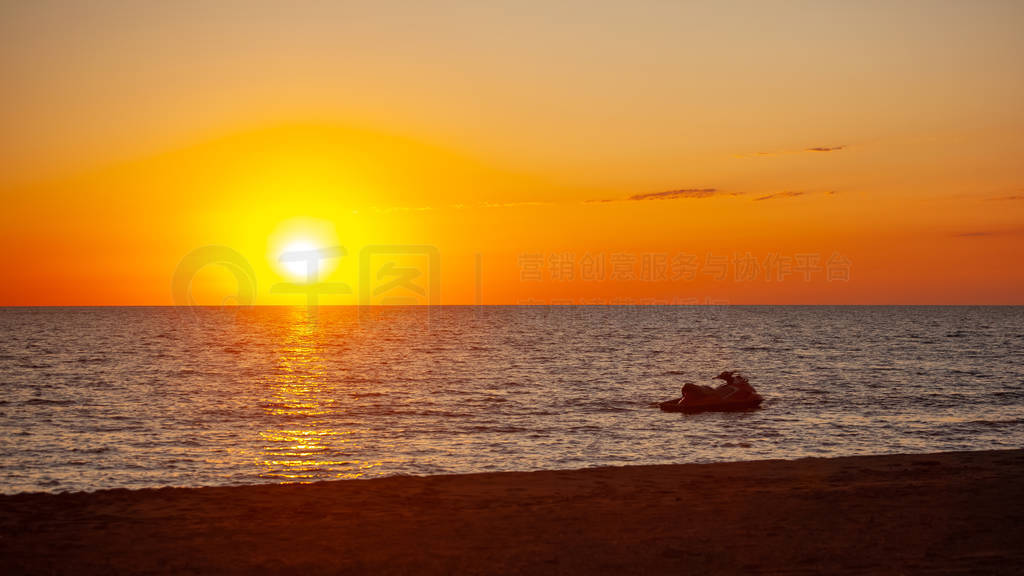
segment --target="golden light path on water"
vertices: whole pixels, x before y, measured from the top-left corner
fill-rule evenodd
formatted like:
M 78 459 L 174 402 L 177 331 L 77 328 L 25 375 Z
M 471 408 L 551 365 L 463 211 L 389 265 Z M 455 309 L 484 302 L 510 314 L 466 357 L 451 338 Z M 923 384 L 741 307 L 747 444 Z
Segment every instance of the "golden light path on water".
M 352 479 L 364 476 L 369 469 L 380 466 L 382 462 L 373 462 L 354 459 L 338 459 L 335 455 L 360 453 L 360 447 L 354 441 L 360 431 L 356 429 L 336 429 L 325 416 L 335 411 L 342 383 L 332 379 L 325 367 L 323 332 L 318 329 L 316 310 L 295 309 L 289 322 L 284 324 L 275 371 L 267 385 L 272 398 L 262 406 L 270 421 L 283 424 L 260 432 L 263 445 L 260 476 L 287 482 L 309 482 L 325 478 L 326 472 L 335 478 Z

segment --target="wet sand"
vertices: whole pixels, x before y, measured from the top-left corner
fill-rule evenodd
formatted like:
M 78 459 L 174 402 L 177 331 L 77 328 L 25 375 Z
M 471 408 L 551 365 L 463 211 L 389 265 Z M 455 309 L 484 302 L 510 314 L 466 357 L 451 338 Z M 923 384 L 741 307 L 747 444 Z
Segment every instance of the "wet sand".
M 0 497 L 0 564 L 4 573 L 288 573 L 292 574 L 497 573 L 674 573 L 817 574 L 1024 573 L 1024 450 L 690 465 L 647 466 L 522 473 L 502 473 L 200 489 L 118 490 L 57 495 L 27 494 Z

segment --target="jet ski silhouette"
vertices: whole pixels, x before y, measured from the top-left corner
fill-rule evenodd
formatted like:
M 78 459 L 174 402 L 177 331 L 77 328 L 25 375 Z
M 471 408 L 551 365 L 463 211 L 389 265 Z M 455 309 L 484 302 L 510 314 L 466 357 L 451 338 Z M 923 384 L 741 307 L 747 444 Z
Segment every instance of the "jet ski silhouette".
M 721 372 L 716 378 L 726 382 L 718 387 L 704 386 L 688 383 L 682 387 L 682 397 L 658 403 L 659 408 L 663 411 L 673 412 L 694 413 L 709 411 L 744 411 L 758 408 L 763 401 L 763 397 L 757 393 L 746 378 L 737 372 Z

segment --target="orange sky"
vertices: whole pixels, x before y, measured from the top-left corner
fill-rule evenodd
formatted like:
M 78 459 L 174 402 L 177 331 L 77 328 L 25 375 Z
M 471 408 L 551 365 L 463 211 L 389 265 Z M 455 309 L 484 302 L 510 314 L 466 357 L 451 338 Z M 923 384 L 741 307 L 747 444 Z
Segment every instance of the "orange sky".
M 1024 5 L 1018 2 L 820 3 L 776 2 L 568 2 L 294 3 L 5 3 L 0 9 L 2 101 L 0 140 L 0 240 L 4 247 L 0 305 L 173 304 L 184 300 L 171 289 L 175 271 L 188 276 L 192 303 L 235 302 L 239 280 L 216 262 L 184 272 L 181 262 L 202 246 L 224 246 L 248 264 L 256 304 L 302 304 L 305 296 L 281 291 L 280 283 L 302 281 L 302 268 L 277 261 L 287 249 L 343 247 L 346 255 L 323 259 L 320 280 L 347 287 L 350 293 L 321 295 L 321 303 L 651 303 L 1024 304 L 1024 175 L 1024 70 L 1017 61 L 1024 50 Z

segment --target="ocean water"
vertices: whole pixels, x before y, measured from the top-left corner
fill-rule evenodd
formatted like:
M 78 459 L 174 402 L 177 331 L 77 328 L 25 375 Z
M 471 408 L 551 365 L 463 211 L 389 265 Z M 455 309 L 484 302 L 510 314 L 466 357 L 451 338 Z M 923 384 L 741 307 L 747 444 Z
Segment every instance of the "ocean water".
M 1022 447 L 1024 436 L 1024 307 L 511 307 L 375 308 L 0 308 L 0 490 L 4 493 L 312 481 L 326 479 L 519 470 Z M 662 414 L 650 403 L 674 397 L 685 381 L 705 382 L 722 370 L 742 370 L 768 401 L 753 413 Z

